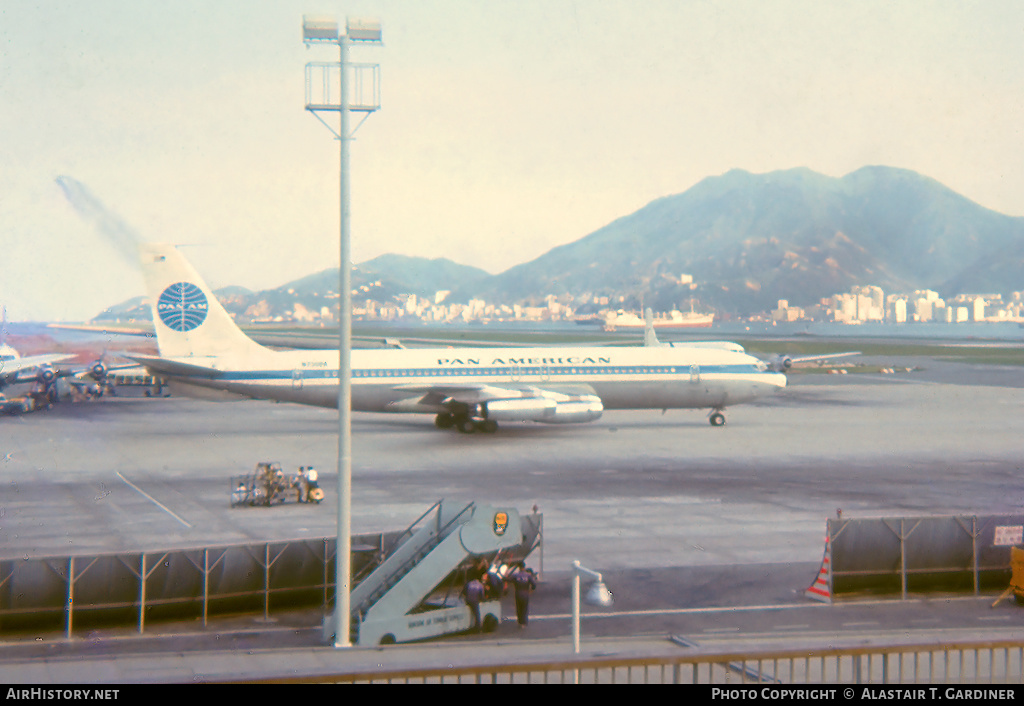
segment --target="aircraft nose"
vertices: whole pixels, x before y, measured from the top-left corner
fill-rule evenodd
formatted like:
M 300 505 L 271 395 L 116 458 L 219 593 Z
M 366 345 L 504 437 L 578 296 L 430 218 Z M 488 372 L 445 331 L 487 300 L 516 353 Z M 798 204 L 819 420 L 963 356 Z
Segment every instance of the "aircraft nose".
M 768 373 L 763 376 L 761 384 L 757 388 L 760 394 L 772 394 L 786 387 L 788 382 L 786 374 L 780 373 Z

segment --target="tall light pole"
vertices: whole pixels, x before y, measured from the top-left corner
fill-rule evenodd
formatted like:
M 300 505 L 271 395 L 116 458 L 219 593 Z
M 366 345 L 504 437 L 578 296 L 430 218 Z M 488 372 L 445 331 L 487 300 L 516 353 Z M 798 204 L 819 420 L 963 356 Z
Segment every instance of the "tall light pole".
M 378 21 L 347 20 L 345 34 L 339 34 L 337 20 L 315 16 L 303 16 L 303 39 L 305 43 L 330 43 L 339 45 L 339 63 L 311 63 L 306 66 L 306 108 L 334 134 L 340 145 L 340 202 L 339 333 L 338 405 L 339 417 L 337 502 L 336 593 L 334 620 L 335 648 L 351 647 L 351 609 L 350 605 L 351 577 L 351 298 L 349 144 L 351 137 L 348 124 L 348 112 L 364 112 L 364 119 L 379 108 L 379 66 L 359 64 L 349 66 L 346 51 L 351 42 L 381 43 L 381 30 Z M 320 112 L 338 112 L 339 126 L 336 132 L 322 116 Z M 338 94 L 333 94 L 333 73 L 337 73 Z M 348 72 L 354 71 L 355 80 L 350 86 Z

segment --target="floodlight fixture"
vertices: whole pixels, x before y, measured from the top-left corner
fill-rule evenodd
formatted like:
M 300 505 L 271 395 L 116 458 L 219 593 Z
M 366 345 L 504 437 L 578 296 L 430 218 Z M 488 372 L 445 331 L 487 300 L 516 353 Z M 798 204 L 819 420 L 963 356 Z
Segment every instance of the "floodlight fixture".
M 348 39 L 352 41 L 369 42 L 376 42 L 378 43 L 382 41 L 382 34 L 380 22 L 374 19 L 351 19 L 347 19 L 346 35 Z
M 589 604 L 602 607 L 610 607 L 613 603 L 613 595 L 602 580 L 597 580 L 592 584 L 591 588 L 588 592 L 585 599 Z
M 346 29 L 345 34 L 340 34 L 338 21 L 333 17 L 318 15 L 303 15 L 303 42 L 308 43 L 315 43 L 319 42 L 336 43 L 346 40 L 353 42 L 382 43 L 382 32 L 379 20 L 364 18 L 347 18 L 346 23 Z
M 330 16 L 312 15 L 303 15 L 303 40 L 305 43 L 316 42 L 337 42 L 339 37 L 338 24 L 336 19 Z

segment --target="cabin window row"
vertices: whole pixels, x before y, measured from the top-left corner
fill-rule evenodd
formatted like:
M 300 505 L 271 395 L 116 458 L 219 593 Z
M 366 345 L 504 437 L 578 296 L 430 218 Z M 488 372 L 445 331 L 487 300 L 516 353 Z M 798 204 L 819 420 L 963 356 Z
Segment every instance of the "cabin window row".
M 657 374 L 675 374 L 679 372 L 678 367 L 660 367 L 633 366 L 619 367 L 571 368 L 528 367 L 518 368 L 441 368 L 419 369 L 365 369 L 352 371 L 353 377 L 426 377 L 459 375 L 466 376 L 492 376 L 573 375 L 584 374 L 591 375 L 614 374 L 619 375 L 642 374 L 648 375 Z
M 717 366 L 702 369 L 696 366 L 684 369 L 670 366 L 609 366 L 585 368 L 551 368 L 547 367 L 501 368 L 439 368 L 417 369 L 352 369 L 352 378 L 453 377 L 451 376 L 484 377 L 564 376 L 569 375 L 658 375 L 726 373 L 738 374 L 764 372 L 751 365 L 739 365 L 737 366 Z M 324 377 L 333 378 L 338 377 L 338 372 L 329 370 L 320 372 L 302 370 L 293 372 L 292 377 L 297 379 L 302 378 Z

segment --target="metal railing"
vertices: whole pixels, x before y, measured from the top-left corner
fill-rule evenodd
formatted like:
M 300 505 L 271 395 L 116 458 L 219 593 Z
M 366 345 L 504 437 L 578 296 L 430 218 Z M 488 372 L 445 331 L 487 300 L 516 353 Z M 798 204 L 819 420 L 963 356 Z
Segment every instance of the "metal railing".
M 752 687 L 757 690 L 783 684 L 971 684 L 1021 684 L 1024 671 L 1024 640 L 959 641 L 941 645 L 927 644 L 839 648 L 766 650 L 696 655 L 662 655 L 646 657 L 584 657 L 513 664 L 468 666 L 449 665 L 443 668 L 402 669 L 270 678 L 266 681 L 298 683 L 505 683 L 692 684 L 712 684 Z
M 335 537 L 326 537 L 163 550 L 28 558 L 0 557 L 0 635 L 25 630 L 61 630 L 68 639 L 77 632 L 101 625 L 132 625 L 142 634 L 150 622 L 201 618 L 203 626 L 220 615 L 261 614 L 266 620 L 273 612 L 317 605 L 327 612 L 334 598 Z M 360 578 L 376 568 L 386 553 L 383 547 L 395 547 L 406 533 L 388 532 L 354 536 L 352 573 Z M 525 516 L 524 532 L 541 521 L 538 516 Z M 531 532 L 525 549 L 534 547 L 538 537 Z M 474 506 L 469 503 L 449 524 Z M 438 525 L 441 533 L 449 525 Z
M 831 596 L 865 590 L 899 593 L 904 600 L 913 592 L 939 590 L 972 592 L 976 596 L 984 589 L 1006 586 L 1011 573 L 1010 548 L 1019 541 L 1024 521 L 1024 515 L 997 516 L 943 516 L 831 519 L 827 520 L 828 592 Z

